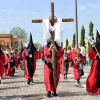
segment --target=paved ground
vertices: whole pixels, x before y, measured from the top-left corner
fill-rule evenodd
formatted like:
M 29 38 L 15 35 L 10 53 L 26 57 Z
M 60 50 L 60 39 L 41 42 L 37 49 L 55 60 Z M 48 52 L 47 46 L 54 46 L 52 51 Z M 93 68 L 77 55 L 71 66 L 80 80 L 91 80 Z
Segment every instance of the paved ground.
M 100 100 L 100 96 L 99 95 L 95 95 L 87 93 L 85 89 L 85 82 L 88 75 L 89 69 L 91 68 L 85 67 L 84 71 L 85 69 L 85 74 L 82 78 L 81 80 L 82 86 L 83 87 L 77 87 L 76 82 L 73 78 L 73 73 L 72 68 L 69 69 L 68 78 L 70 79 L 63 79 L 63 78 L 62 74 L 61 77 L 60 82 L 57 89 L 58 95 L 58 97 L 54 97 L 48 98 L 46 97 L 46 93 L 43 80 L 43 64 L 41 60 L 38 60 L 37 63 L 37 68 L 34 78 L 34 80 L 36 84 L 27 85 L 26 81 L 23 76 L 23 71 L 19 69 L 20 70 L 16 70 L 16 72 L 15 77 L 11 78 L 12 77 L 4 77 L 3 81 L 4 85 L 3 88 L 0 84 L 0 100 Z

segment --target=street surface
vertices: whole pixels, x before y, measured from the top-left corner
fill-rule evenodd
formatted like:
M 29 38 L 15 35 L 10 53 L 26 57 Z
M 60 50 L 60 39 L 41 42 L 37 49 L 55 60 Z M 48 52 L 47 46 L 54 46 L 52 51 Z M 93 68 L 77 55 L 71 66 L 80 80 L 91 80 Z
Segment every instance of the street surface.
M 57 90 L 58 95 L 57 97 L 53 97 L 53 96 L 49 98 L 46 97 L 45 84 L 44 86 L 43 75 L 43 62 L 41 60 L 37 60 L 37 68 L 34 76 L 34 80 L 35 84 L 31 83 L 29 86 L 27 83 L 23 76 L 24 76 L 23 70 L 18 69 L 17 71 L 16 69 L 15 77 L 4 76 L 3 81 L 3 85 L 4 86 L 0 85 L 0 100 L 100 100 L 100 95 L 90 94 L 92 93 L 87 93 L 85 89 L 85 82 L 88 75 L 88 73 L 90 69 L 89 67 L 85 67 L 84 70 L 85 74 L 81 79 L 81 84 L 83 85 L 79 86 L 78 86 L 76 81 L 73 78 L 73 70 L 74 69 L 70 68 L 68 74 L 68 79 L 63 79 L 63 76 L 61 75 L 59 84 Z

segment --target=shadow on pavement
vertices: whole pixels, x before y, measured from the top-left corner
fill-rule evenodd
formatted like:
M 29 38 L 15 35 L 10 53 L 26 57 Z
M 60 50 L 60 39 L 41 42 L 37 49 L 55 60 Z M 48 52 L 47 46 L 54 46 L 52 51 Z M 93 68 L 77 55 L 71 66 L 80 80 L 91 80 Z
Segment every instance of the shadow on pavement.
M 14 81 L 8 82 L 4 82 L 4 84 L 8 84 L 11 83 L 9 84 L 14 83 L 25 82 L 24 80 L 22 81 Z
M 17 98 L 19 98 L 22 100 L 40 100 L 44 98 L 44 96 L 43 95 L 45 94 L 30 94 L 28 95 L 18 95 L 6 96 L 0 96 L 0 100 L 15 100 L 13 99 L 17 100 Z M 18 100 L 19 100 L 20 99 L 18 99 Z
M 19 89 L 21 87 L 9 87 L 7 88 L 0 88 L 0 90 L 4 90 L 11 89 Z
M 58 96 L 61 97 L 74 96 L 85 96 L 90 94 L 87 93 L 75 92 L 66 91 L 62 91 L 58 93 Z

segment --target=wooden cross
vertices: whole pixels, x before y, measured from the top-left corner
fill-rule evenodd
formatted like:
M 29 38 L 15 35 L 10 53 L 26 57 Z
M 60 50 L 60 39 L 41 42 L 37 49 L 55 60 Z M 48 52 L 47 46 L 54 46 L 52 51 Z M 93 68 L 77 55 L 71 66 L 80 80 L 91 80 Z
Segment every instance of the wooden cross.
M 53 72 L 52 70 L 53 74 L 53 84 L 56 89 L 57 84 L 56 86 L 57 73 L 56 68 L 56 63 L 57 59 L 55 55 L 56 52 L 54 48 L 52 48 L 52 66 Z M 54 26 L 54 25 L 57 21 L 57 19 L 54 15 L 54 4 L 55 3 L 51 2 L 51 16 L 49 18 L 51 25 Z M 75 20 L 72 18 L 62 18 L 62 22 L 72 22 Z M 53 30 L 53 32 L 51 31 L 50 30 L 51 36 L 51 42 L 54 43 L 55 34 Z M 41 19 L 35 19 L 37 20 L 32 20 L 32 23 L 41 23 L 44 21 Z

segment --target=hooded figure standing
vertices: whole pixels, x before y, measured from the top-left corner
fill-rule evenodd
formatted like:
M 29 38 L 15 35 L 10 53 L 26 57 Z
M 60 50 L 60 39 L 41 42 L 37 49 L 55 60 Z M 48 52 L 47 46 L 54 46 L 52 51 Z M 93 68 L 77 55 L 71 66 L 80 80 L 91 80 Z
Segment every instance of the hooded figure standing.
M 100 36 L 98 31 L 97 30 L 96 41 L 95 47 L 92 47 L 89 52 L 88 55 L 89 59 L 91 59 L 92 60 L 91 67 L 88 77 L 86 81 L 86 88 L 87 92 L 96 93 L 96 94 L 100 94 Z M 97 51 L 95 50 L 97 49 Z M 95 48 L 96 46 L 96 49 Z
M 3 77 L 4 71 L 4 67 L 5 59 L 5 55 L 2 51 L 1 48 L 1 44 L 0 46 L 0 85 L 1 83 L 1 78 Z
M 44 78 L 45 86 L 47 93 L 47 97 L 50 97 L 51 95 L 51 91 L 53 94 L 53 96 L 57 96 L 57 93 L 56 92 L 57 86 L 59 82 L 60 76 L 60 58 L 62 57 L 62 53 L 61 48 L 57 45 L 56 41 L 55 44 L 52 44 L 50 40 L 49 41 L 48 39 L 47 44 L 44 48 L 44 63 L 45 61 L 44 68 Z M 56 55 L 55 55 L 57 59 L 56 64 L 56 69 L 57 75 L 55 76 L 57 76 L 55 80 L 56 80 L 56 87 L 54 87 L 53 82 L 53 75 L 52 60 L 52 53 L 51 49 L 54 48 L 56 52 Z
M 21 47 L 19 53 L 19 57 L 20 55 L 19 60 L 20 58 L 20 62 L 19 66 L 21 70 L 24 70 L 24 60 L 22 58 L 22 56 L 21 56 L 24 49 L 23 47 L 22 40 L 21 42 Z
M 44 45 L 43 47 L 40 51 L 41 59 L 43 62 L 44 58 Z
M 24 59 L 25 63 L 25 67 L 24 72 L 25 70 L 24 75 L 25 73 L 25 77 L 27 80 L 27 84 L 30 84 L 30 82 L 35 83 L 33 82 L 33 78 L 36 68 L 36 61 L 38 57 L 38 53 L 36 48 L 35 48 L 32 40 L 32 36 L 30 32 L 30 40 L 28 45 L 27 48 L 26 47 L 22 53 L 22 58 Z

